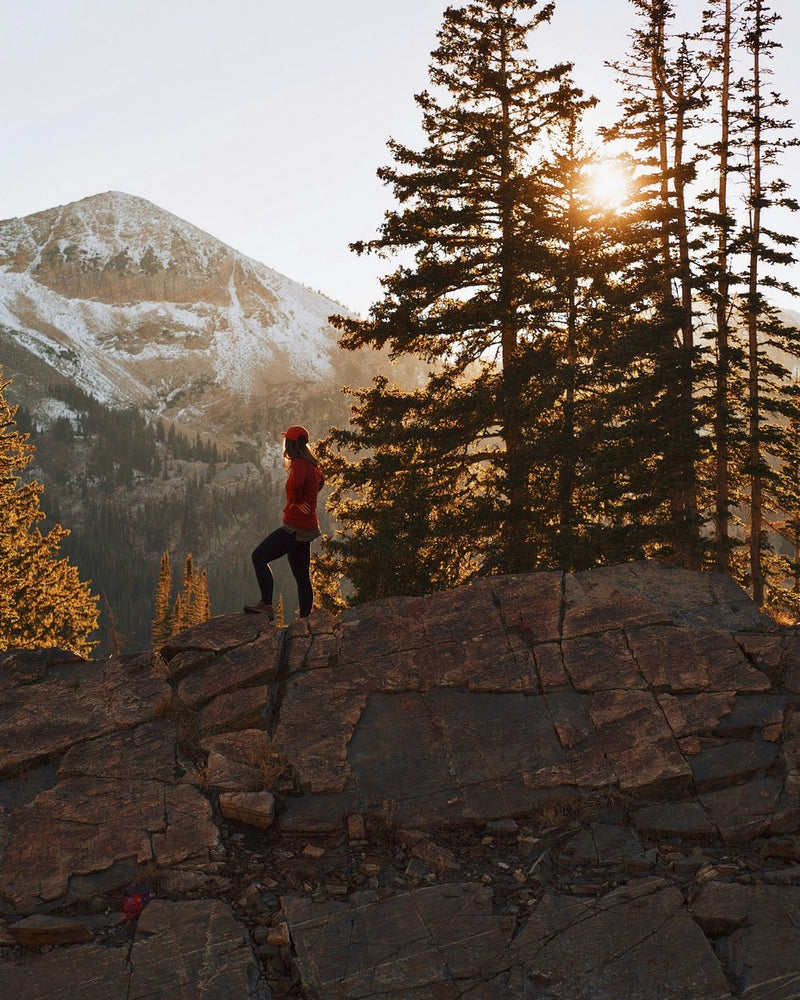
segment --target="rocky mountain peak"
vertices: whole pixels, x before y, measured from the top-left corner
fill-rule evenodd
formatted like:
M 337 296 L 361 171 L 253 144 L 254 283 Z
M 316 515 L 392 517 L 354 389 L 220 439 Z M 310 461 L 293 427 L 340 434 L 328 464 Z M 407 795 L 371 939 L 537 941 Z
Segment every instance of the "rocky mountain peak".
M 145 200 L 122 192 L 108 192 L 22 218 L 0 222 L 0 346 L 6 343 L 26 376 L 23 351 L 39 362 L 103 401 L 120 406 L 133 405 L 207 433 L 242 432 L 234 426 L 251 401 L 275 396 L 275 387 L 308 382 L 336 387 L 348 380 L 343 371 L 352 362 L 343 360 L 327 318 L 342 306 L 229 247 L 206 232 Z
M 110 302 L 122 302 L 137 298 L 165 298 L 166 293 L 199 296 L 215 287 L 222 271 L 230 274 L 233 260 L 239 258 L 240 266 L 256 264 L 212 236 L 147 200 L 121 192 L 106 192 L 26 217 L 0 222 L 0 264 L 36 275 L 37 280 L 71 297 L 91 297 Z M 172 281 L 165 281 L 165 272 L 171 272 Z

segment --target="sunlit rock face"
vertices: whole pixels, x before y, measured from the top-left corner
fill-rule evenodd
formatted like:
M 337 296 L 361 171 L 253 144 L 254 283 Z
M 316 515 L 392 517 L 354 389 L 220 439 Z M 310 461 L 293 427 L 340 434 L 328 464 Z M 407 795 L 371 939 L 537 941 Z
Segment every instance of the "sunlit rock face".
M 214 997 L 422 998 L 729 998 L 794 995 L 800 973 L 796 930 L 800 916 L 800 636 L 764 617 L 730 579 L 655 563 L 635 563 L 572 575 L 548 573 L 488 579 L 454 592 L 377 602 L 334 616 L 320 610 L 282 630 L 254 615 L 224 615 L 177 637 L 157 653 L 82 663 L 56 650 L 8 653 L 0 664 L 0 982 L 15 982 L 14 997 L 137 996 L 192 994 Z

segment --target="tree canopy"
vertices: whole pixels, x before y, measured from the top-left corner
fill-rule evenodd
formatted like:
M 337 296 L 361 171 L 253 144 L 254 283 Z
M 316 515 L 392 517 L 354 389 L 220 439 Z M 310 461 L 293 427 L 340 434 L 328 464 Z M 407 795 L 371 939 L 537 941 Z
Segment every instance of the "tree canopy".
M 326 568 L 349 581 L 351 601 L 437 589 L 490 573 L 576 568 L 658 555 L 694 568 L 712 564 L 735 573 L 760 603 L 782 587 L 790 564 L 772 559 L 768 524 L 796 524 L 796 514 L 781 514 L 781 503 L 795 494 L 780 469 L 792 470 L 787 435 L 796 434 L 797 396 L 778 352 L 798 353 L 798 331 L 782 325 L 767 296 L 770 288 L 792 291 L 778 271 L 794 261 L 794 240 L 764 221 L 768 213 L 797 209 L 775 171 L 791 125 L 774 113 L 784 102 L 764 86 L 775 18 L 764 0 L 708 0 L 697 34 L 674 34 L 671 0 L 632 0 L 639 19 L 627 58 L 614 67 L 622 89 L 617 122 L 601 132 L 626 169 L 630 187 L 626 205 L 606 208 L 589 191 L 599 154 L 583 134 L 585 111 L 594 103 L 573 84 L 568 63 L 542 67 L 531 56 L 530 35 L 546 28 L 555 5 L 537 0 L 473 0 L 446 9 L 430 64 L 430 89 L 416 96 L 425 138 L 419 150 L 390 141 L 392 163 L 377 172 L 396 197 L 375 239 L 353 243 L 355 253 L 377 253 L 389 262 L 382 293 L 365 318 L 334 317 L 344 348 L 387 347 L 394 358 L 417 357 L 424 374 L 409 388 L 378 377 L 370 387 L 348 390 L 354 402 L 350 427 L 335 429 L 323 445 L 333 512 L 343 529 L 326 542 Z M 727 189 L 733 175 L 746 179 L 738 206 Z M 747 67 L 740 80 L 732 77 L 731 65 Z
M 87 657 L 93 647 L 91 636 L 98 624 L 98 598 L 91 593 L 89 583 L 80 580 L 77 568 L 59 556 L 59 548 L 68 531 L 56 523 L 44 535 L 38 526 L 44 518 L 39 502 L 43 487 L 35 481 L 25 481 L 22 476 L 32 460 L 35 449 L 17 428 L 14 420 L 16 409 L 7 403 L 4 392 L 9 383 L 0 383 L 0 649 L 61 647 Z

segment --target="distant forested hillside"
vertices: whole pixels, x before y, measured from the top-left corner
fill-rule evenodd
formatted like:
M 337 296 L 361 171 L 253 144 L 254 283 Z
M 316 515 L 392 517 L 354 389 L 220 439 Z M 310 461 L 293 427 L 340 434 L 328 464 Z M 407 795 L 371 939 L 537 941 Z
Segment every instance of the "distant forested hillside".
M 177 584 L 185 556 L 191 552 L 196 565 L 207 569 L 213 615 L 233 611 L 258 596 L 249 554 L 261 538 L 279 523 L 284 500 L 284 473 L 280 465 L 265 468 L 254 445 L 243 441 L 224 453 L 211 438 L 189 437 L 173 424 L 151 423 L 137 410 L 112 410 L 68 382 L 48 386 L 48 419 L 35 418 L 23 404 L 16 413 L 19 428 L 29 433 L 37 451 L 29 475 L 46 485 L 42 505 L 50 522 L 60 522 L 71 531 L 62 548 L 101 597 L 102 627 L 100 654 L 112 647 L 111 618 L 126 651 L 150 648 L 150 632 L 160 558 L 165 549 L 170 552 Z M 276 574 L 287 612 L 293 611 L 297 601 L 288 571 L 279 565 Z M 14 386 L 8 390 L 12 403 Z

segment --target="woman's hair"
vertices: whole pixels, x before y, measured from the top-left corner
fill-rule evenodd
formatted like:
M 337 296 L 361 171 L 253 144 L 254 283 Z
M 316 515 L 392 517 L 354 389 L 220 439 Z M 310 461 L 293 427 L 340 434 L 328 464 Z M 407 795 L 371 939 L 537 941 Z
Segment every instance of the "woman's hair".
M 318 462 L 316 458 L 309 448 L 307 439 L 302 435 L 296 440 L 284 438 L 284 452 L 290 459 L 303 458 L 318 467 Z

